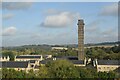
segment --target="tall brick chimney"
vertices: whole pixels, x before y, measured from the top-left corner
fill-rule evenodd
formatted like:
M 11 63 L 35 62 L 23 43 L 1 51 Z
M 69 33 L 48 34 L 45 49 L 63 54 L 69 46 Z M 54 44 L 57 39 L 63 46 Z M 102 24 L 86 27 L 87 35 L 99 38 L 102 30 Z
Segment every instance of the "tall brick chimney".
M 85 57 L 84 52 L 84 22 L 81 18 L 79 21 L 78 19 L 78 25 L 77 23 L 78 27 L 78 60 L 84 60 L 84 55 Z

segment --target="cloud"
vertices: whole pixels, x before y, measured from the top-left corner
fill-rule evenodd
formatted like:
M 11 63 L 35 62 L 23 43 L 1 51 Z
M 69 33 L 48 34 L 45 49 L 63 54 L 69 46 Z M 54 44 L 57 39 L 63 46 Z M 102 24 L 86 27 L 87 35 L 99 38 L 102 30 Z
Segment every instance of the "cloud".
M 2 17 L 3 20 L 7 20 L 12 18 L 14 15 L 12 14 L 3 14 Z
M 73 24 L 74 20 L 77 18 L 78 19 L 79 18 L 79 14 L 77 13 L 65 12 L 61 12 L 61 13 L 53 15 L 51 15 L 47 16 L 43 22 L 42 24 L 41 22 L 41 26 L 48 27 L 62 27 L 71 26 L 69 25 Z
M 118 40 L 118 33 L 116 29 L 107 29 L 104 31 L 103 31 L 99 29 L 99 31 L 98 29 L 95 33 L 94 31 L 94 34 L 89 33 L 91 34 L 85 36 L 85 42 L 92 43 L 105 42 L 109 41 L 107 42 L 116 41 Z
M 46 15 L 47 14 L 57 14 L 61 12 L 62 11 L 60 11 L 53 9 L 48 9 L 44 11 Z
M 89 34 L 94 33 L 92 34 L 99 32 L 100 28 L 99 30 L 99 25 L 103 22 L 101 21 L 105 21 L 103 20 L 98 19 L 86 25 L 85 29 L 85 33 L 86 32 Z
M 10 26 L 12 27 L 10 27 L 3 29 L 2 34 L 2 36 L 10 36 L 15 35 L 16 31 L 17 31 L 16 27 Z
M 106 28 L 102 27 L 104 28 L 101 27 L 102 25 L 105 21 L 104 19 L 99 19 L 97 20 L 96 20 L 90 23 L 85 26 L 85 43 L 96 43 L 100 42 L 113 41 L 117 41 L 118 35 L 117 27 L 112 27 Z
M 2 9 L 2 2 L 0 0 L 0 9 Z
M 33 39 L 41 37 L 41 35 L 36 33 L 37 34 L 32 34 L 31 33 L 30 38 Z
M 92 36 L 87 36 L 85 39 L 85 43 L 94 43 L 107 42 L 117 41 L 118 40 L 118 36 L 116 35 L 112 36 L 114 35 L 102 36 L 104 35 L 98 35 L 94 36 L 90 35 Z
M 21 10 L 30 8 L 32 6 L 32 2 L 3 2 L 2 5 L 2 9 L 13 10 Z
M 103 36 L 107 35 L 105 36 L 109 35 L 113 35 L 117 34 L 117 31 L 114 29 L 108 29 L 105 31 L 101 32 L 101 34 L 105 35 Z
M 105 16 L 117 16 L 118 12 L 118 3 L 114 3 L 114 4 L 106 6 L 104 6 L 100 14 L 100 15 Z

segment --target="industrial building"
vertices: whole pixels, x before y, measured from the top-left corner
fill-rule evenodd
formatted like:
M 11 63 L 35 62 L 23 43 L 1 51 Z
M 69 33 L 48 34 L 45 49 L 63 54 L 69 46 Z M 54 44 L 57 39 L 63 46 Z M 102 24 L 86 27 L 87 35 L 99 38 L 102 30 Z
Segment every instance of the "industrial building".
M 119 68 L 120 66 L 120 60 L 99 60 L 95 59 L 94 63 L 93 63 L 97 70 L 97 72 L 107 72 L 115 70 Z
M 42 55 L 18 55 L 20 56 L 15 56 L 15 61 L 24 61 L 35 60 L 39 61 L 43 60 L 43 59 Z

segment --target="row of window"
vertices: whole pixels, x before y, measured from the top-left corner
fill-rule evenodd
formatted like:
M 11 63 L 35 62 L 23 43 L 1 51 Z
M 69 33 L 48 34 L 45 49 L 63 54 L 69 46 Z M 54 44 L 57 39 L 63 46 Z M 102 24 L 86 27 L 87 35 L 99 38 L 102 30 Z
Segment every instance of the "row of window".
M 116 69 L 116 67 L 98 67 L 98 69 Z

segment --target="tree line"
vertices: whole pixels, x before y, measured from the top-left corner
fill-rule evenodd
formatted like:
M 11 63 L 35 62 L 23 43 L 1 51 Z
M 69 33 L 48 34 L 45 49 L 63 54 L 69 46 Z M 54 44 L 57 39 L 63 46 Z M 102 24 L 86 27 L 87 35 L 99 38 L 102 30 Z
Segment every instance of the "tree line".
M 31 70 L 27 73 L 24 71 L 17 71 L 13 69 L 7 69 L 3 68 L 2 71 L 2 78 L 75 78 L 79 80 L 81 78 L 86 78 L 85 80 L 88 78 L 104 78 L 101 80 L 106 80 L 114 78 L 118 78 L 119 76 L 113 71 L 108 73 L 106 72 L 98 72 L 94 69 L 89 68 L 85 67 L 76 67 L 70 62 L 66 60 L 57 60 L 55 61 L 49 62 L 44 66 L 40 66 L 38 71 L 35 71 Z
M 7 57 L 8 55 L 10 58 L 10 60 L 14 60 L 14 56 L 19 55 L 27 55 L 25 54 L 29 55 L 27 54 L 34 55 L 40 54 L 41 56 L 41 54 L 45 55 L 46 54 L 50 54 L 54 56 L 77 56 L 78 51 L 74 50 L 71 49 L 73 48 L 68 48 L 68 50 L 57 50 L 59 51 L 48 50 L 40 49 L 36 50 L 27 48 L 28 49 L 24 48 L 24 49 L 17 50 L 19 49 L 15 50 L 7 50 L 5 49 L 1 51 L 2 55 Z M 119 60 L 120 56 L 120 44 L 119 46 L 115 46 L 110 48 L 100 47 L 86 48 L 85 48 L 84 52 L 85 50 L 85 56 L 88 58 L 96 59 L 94 58 L 101 59 L 106 59 Z

